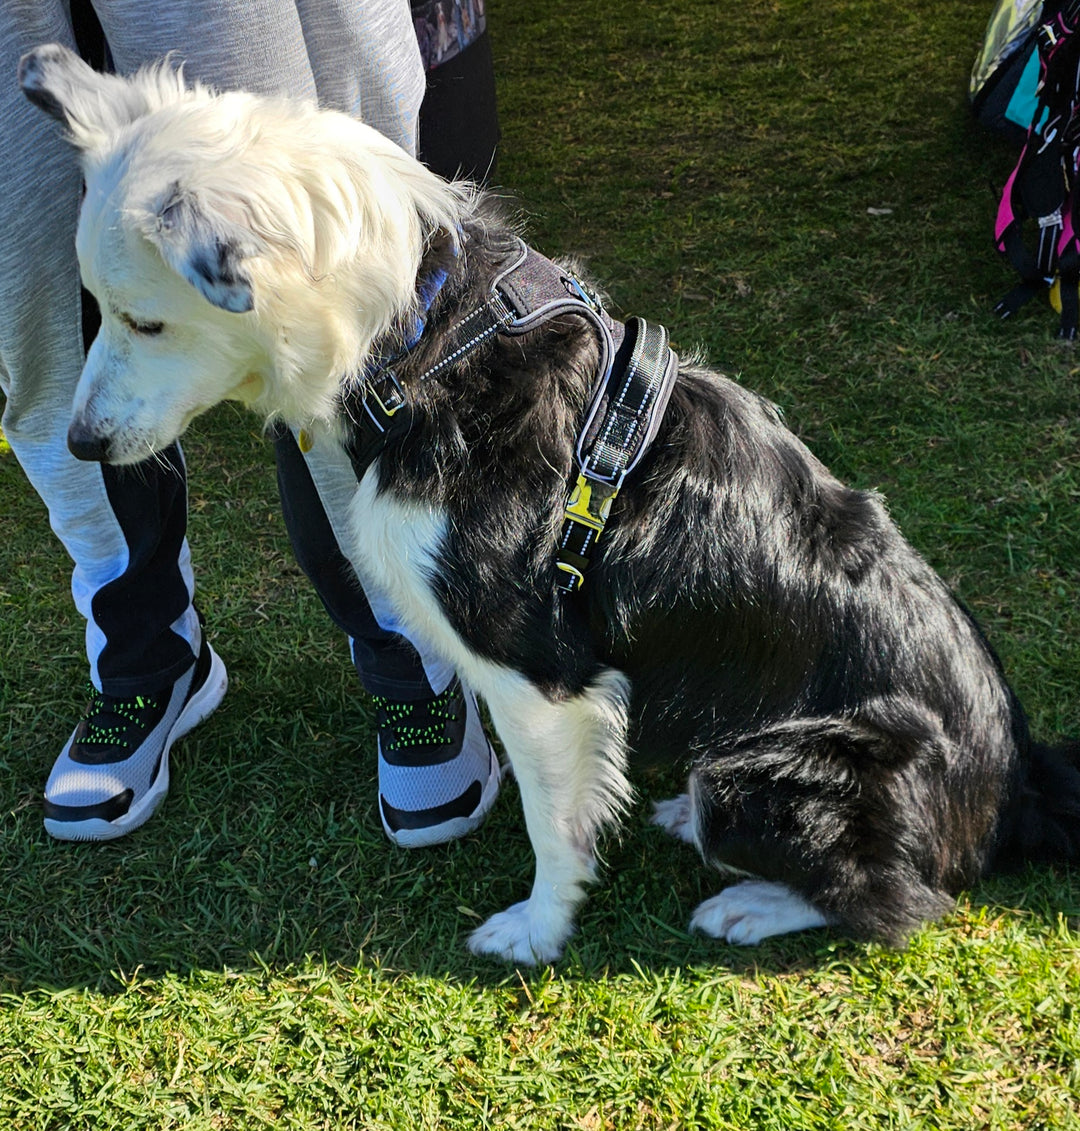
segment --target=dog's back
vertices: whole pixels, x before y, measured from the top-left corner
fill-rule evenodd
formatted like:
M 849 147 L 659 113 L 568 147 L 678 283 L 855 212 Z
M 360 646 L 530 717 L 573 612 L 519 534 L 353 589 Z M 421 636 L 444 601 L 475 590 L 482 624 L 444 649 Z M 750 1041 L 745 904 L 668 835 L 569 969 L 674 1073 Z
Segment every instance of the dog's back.
M 786 429 L 773 406 L 721 376 L 693 367 L 683 372 L 652 458 L 620 509 L 590 596 L 606 659 L 633 680 L 631 746 L 647 762 L 688 755 L 693 762 L 696 838 L 707 858 L 784 882 L 856 933 L 898 941 L 991 866 L 1018 858 L 1074 856 L 1080 832 L 1080 782 L 1074 751 L 1032 747 L 1022 709 L 978 624 L 897 530 L 878 495 L 845 487 Z

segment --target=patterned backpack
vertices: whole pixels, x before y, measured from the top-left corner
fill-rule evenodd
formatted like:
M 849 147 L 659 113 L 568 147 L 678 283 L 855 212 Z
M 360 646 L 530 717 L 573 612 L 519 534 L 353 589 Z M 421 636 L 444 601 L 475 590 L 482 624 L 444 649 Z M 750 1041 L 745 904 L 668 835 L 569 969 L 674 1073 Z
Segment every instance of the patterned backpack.
M 1027 47 L 1031 54 L 1020 73 L 1037 74 L 1029 123 L 1020 157 L 1002 192 L 995 227 L 995 245 L 1019 273 L 1020 282 L 994 306 L 996 314 L 1007 319 L 1036 294 L 1060 287 L 1060 338 L 1073 341 L 1080 330 L 1080 193 L 1074 192 L 1080 160 L 1080 0 L 1067 0 L 1063 3 L 1048 2 L 1034 6 L 1035 20 L 1023 45 L 1018 44 L 1013 56 Z M 1015 106 L 1023 104 L 1014 91 L 1008 102 Z M 1023 83 L 1018 81 L 1017 89 L 1023 97 Z M 1007 0 L 1009 7 L 1016 7 L 1014 0 Z

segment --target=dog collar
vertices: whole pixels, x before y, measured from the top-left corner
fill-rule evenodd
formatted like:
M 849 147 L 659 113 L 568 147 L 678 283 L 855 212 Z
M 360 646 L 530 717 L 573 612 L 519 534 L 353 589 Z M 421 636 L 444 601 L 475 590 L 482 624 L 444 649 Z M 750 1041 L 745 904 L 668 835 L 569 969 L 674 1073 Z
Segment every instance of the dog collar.
M 345 387 L 341 397 L 342 409 L 356 427 L 344 446 L 358 482 L 393 436 L 406 430 L 408 424 L 407 397 L 393 367 L 419 343 L 426 329 L 428 313 L 447 280 L 449 272 L 439 267 L 425 277 L 417 286 L 418 307 L 412 326 L 399 347 L 389 354 L 380 354 L 369 363 L 362 379 Z

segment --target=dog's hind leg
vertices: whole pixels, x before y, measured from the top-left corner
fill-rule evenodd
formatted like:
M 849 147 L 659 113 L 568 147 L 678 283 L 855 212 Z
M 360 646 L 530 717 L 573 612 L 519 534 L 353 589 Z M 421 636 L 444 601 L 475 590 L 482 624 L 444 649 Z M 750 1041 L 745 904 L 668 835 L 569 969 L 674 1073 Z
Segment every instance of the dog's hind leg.
M 495 955 L 523 965 L 552 961 L 560 956 L 573 929 L 575 913 L 595 872 L 595 843 L 599 831 L 626 807 L 632 793 L 626 775 L 626 711 L 629 683 L 618 671 L 606 670 L 581 693 L 569 699 L 551 700 L 516 672 L 483 689 L 488 706 L 517 778 L 528 832 L 536 860 L 535 878 L 529 898 L 490 918 L 471 935 L 469 946 L 474 953 Z
M 672 798 L 654 803 L 651 823 L 663 829 L 671 836 L 687 844 L 697 845 L 697 838 L 694 817 L 694 805 L 688 792 Z
M 692 770 L 693 824 L 698 845 L 707 863 L 754 873 L 756 879 L 729 887 L 696 909 L 691 926 L 732 943 L 751 945 L 773 935 L 833 924 L 856 936 L 899 945 L 924 921 L 939 916 L 952 902 L 943 889 L 944 830 L 935 772 L 945 763 L 944 740 L 927 714 L 893 709 L 890 729 L 877 724 L 866 707 L 864 717 L 794 719 L 734 740 Z
M 734 884 L 698 906 L 690 920 L 690 929 L 740 945 L 755 945 L 768 936 L 825 926 L 830 921 L 826 915 L 785 884 L 750 878 L 743 882 Z M 654 803 L 652 823 L 687 844 L 698 846 L 696 776 L 691 776 L 688 792 L 671 799 Z M 717 866 L 723 871 L 739 875 L 749 874 L 719 862 Z

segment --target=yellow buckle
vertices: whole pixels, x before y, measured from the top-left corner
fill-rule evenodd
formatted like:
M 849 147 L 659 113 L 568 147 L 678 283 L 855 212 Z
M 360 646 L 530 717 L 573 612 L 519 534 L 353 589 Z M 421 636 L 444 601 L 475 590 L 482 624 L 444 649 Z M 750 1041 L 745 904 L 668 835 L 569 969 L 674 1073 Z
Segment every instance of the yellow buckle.
M 565 509 L 565 517 L 581 523 L 595 531 L 598 537 L 603 530 L 610 513 L 612 503 L 617 493 L 618 488 L 608 484 L 589 479 L 584 474 L 580 474 L 572 490 Z
M 368 383 L 368 392 L 371 397 L 378 405 L 385 417 L 390 418 L 405 405 L 406 398 L 405 393 L 394 372 L 387 368 L 379 374 L 379 378 L 389 386 L 389 394 L 384 398 L 377 389 L 375 380 Z

